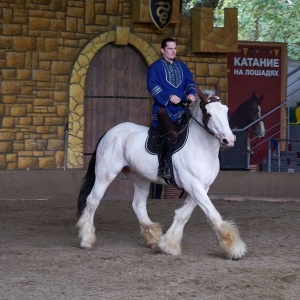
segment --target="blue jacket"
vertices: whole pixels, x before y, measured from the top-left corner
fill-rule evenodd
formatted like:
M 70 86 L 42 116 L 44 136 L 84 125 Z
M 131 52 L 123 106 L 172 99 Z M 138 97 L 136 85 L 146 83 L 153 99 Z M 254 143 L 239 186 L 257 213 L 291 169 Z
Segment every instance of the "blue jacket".
M 153 63 L 148 69 L 147 78 L 147 88 L 151 95 L 154 101 L 152 112 L 152 126 L 158 127 L 157 112 L 160 107 L 165 107 L 165 109 L 172 121 L 176 122 L 181 117 L 184 112 L 184 108 L 180 105 L 175 105 L 169 101 L 172 95 L 176 95 L 183 100 L 180 102 L 186 102 L 186 97 L 190 94 L 196 95 L 195 84 L 193 80 L 193 75 L 185 64 L 179 60 L 175 60 L 171 63 L 162 58 Z

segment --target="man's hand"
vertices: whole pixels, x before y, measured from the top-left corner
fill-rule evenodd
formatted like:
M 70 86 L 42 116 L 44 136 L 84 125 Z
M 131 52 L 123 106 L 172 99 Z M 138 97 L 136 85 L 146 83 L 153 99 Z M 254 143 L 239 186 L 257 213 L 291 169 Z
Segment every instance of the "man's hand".
M 192 102 L 195 102 L 196 100 L 195 96 L 193 94 L 189 94 L 187 97 L 188 100 Z
M 175 104 L 176 104 L 180 103 L 181 99 L 177 96 L 176 95 L 172 95 L 170 99 L 170 102 L 174 103 Z

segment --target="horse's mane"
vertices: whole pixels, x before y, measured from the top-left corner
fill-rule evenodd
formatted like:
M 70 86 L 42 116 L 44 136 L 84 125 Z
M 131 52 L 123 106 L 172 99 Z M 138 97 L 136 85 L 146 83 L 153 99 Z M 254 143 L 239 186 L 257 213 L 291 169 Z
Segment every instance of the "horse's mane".
M 247 121 L 250 117 L 249 116 L 249 106 L 251 103 L 255 103 L 260 104 L 264 96 L 263 96 L 259 98 L 256 96 L 255 92 L 253 92 L 250 98 L 241 103 L 229 117 L 229 121 L 231 128 L 235 127 L 240 128 L 246 126 Z
M 242 111 L 242 113 L 246 110 L 247 112 L 249 103 L 254 102 L 258 104 L 261 102 L 264 96 L 264 94 L 262 97 L 258 98 L 255 93 L 256 92 L 253 92 L 250 98 L 241 103 L 236 109 L 231 116 L 239 115 Z
M 250 98 L 239 105 L 234 112 L 231 117 L 240 113 L 240 112 L 244 112 L 245 110 L 247 111 L 249 103 L 250 102 L 253 100 Z
M 248 99 L 239 106 L 236 109 L 233 113 L 229 115 L 229 122 L 231 127 L 237 127 L 235 126 L 241 127 L 237 125 L 241 119 L 241 114 L 242 116 L 245 115 L 247 112 L 248 104 L 251 99 Z
M 204 89 L 203 94 L 208 96 L 209 97 L 216 96 L 216 91 L 214 90 L 205 90 Z
M 199 102 L 201 101 L 199 96 L 200 95 L 196 94 L 196 100 L 191 109 L 191 110 L 193 117 L 196 112 L 196 109 L 199 108 L 200 110 L 200 107 Z M 207 97 L 216 96 L 216 91 L 214 90 L 205 90 L 201 92 L 204 93 L 202 94 L 209 96 Z

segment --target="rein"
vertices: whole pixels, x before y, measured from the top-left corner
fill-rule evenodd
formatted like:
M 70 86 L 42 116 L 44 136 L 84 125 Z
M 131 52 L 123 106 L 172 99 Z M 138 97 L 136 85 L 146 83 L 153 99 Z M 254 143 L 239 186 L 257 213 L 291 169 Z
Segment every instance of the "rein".
M 190 101 L 188 101 L 186 106 L 184 106 L 188 108 L 186 110 L 188 113 L 190 118 L 191 118 L 207 132 L 211 135 L 216 138 L 218 138 L 214 132 L 208 128 L 207 123 L 206 121 L 205 123 L 205 118 L 207 118 L 207 121 L 210 116 L 207 112 L 205 108 L 206 105 L 216 102 L 222 102 L 220 101 L 222 100 L 215 96 L 211 97 L 214 99 L 210 100 L 209 99 L 208 97 L 207 101 L 202 105 L 201 106 L 202 101 L 202 99 L 200 103 L 200 107 L 202 111 L 203 121 L 202 119 L 203 124 L 202 124 L 191 114 L 189 109 Z M 181 199 L 185 192 L 185 191 L 183 188 L 179 196 L 179 199 Z M 174 186 L 180 189 L 177 185 Z
M 206 131 L 211 135 L 214 137 L 216 137 L 215 133 L 206 126 L 205 126 L 202 124 L 196 119 L 192 116 L 191 117 L 192 119 Z

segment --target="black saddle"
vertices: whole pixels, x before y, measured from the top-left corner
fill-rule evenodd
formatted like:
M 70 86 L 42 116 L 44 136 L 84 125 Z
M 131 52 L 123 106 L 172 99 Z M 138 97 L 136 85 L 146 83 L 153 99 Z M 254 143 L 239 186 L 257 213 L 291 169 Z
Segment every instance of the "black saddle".
M 164 133 L 162 129 L 160 128 L 155 128 L 151 126 L 148 132 L 148 135 L 146 140 L 145 147 L 148 152 L 153 155 L 158 155 L 158 154 L 160 150 L 161 144 L 164 137 Z M 188 135 L 189 129 L 187 124 L 184 125 L 179 132 L 176 144 L 172 144 L 172 155 L 177 152 L 183 148 L 186 142 Z
M 146 140 L 145 147 L 148 152 L 153 155 L 158 155 L 159 151 L 160 151 L 162 142 L 164 137 L 164 133 L 162 129 L 160 128 L 155 128 L 151 126 L 148 132 L 148 135 Z M 187 140 L 189 131 L 188 121 L 187 119 L 184 123 L 179 125 L 178 128 L 178 136 L 176 144 L 172 144 L 172 155 L 177 152 L 184 147 L 185 144 Z M 164 179 L 165 181 L 168 185 L 172 185 L 179 189 L 182 189 L 177 186 L 174 176 L 172 161 L 172 158 L 169 163 L 170 163 L 171 171 L 171 178 L 169 179 Z M 184 191 L 185 190 L 182 190 L 180 197 L 180 199 L 182 195 Z

